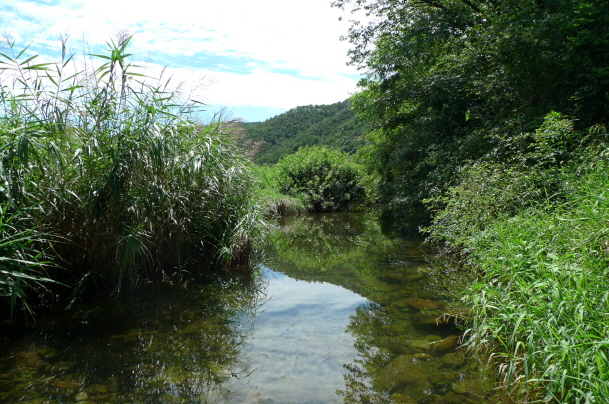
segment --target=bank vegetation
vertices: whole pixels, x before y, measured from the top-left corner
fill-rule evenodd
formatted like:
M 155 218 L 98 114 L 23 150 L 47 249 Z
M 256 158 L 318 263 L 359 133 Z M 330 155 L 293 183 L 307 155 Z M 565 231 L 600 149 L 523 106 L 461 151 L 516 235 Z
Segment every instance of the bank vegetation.
M 234 267 L 248 262 L 255 241 L 263 227 L 260 210 L 251 199 L 253 182 L 246 159 L 234 144 L 230 128 L 219 119 L 202 125 L 193 113 L 201 104 L 186 98 L 168 87 L 168 78 L 145 76 L 144 71 L 132 63 L 127 49 L 131 38 L 123 36 L 109 42 L 106 54 L 76 57 L 68 52 L 64 41 L 62 60 L 56 63 L 41 62 L 26 49 L 19 49 L 9 37 L 0 56 L 0 272 L 0 303 L 4 313 L 30 312 L 33 305 L 68 305 L 81 299 L 116 296 L 152 282 L 178 282 L 191 277 L 204 276 L 218 267 Z
M 608 341 L 609 289 L 606 282 L 608 259 L 607 222 L 608 150 L 606 125 L 609 115 L 609 3 L 599 0 L 482 1 L 478 0 L 399 1 L 395 0 L 334 0 L 334 6 L 353 12 L 351 28 L 345 39 L 351 43 L 351 63 L 361 70 L 360 92 L 351 98 L 359 117 L 371 124 L 370 145 L 359 152 L 380 177 L 380 196 L 404 231 L 422 231 L 434 242 L 457 254 L 465 268 L 473 271 L 477 279 L 465 293 L 465 301 L 473 308 L 466 343 L 473 349 L 486 354 L 503 385 L 506 402 L 599 403 L 609 402 Z

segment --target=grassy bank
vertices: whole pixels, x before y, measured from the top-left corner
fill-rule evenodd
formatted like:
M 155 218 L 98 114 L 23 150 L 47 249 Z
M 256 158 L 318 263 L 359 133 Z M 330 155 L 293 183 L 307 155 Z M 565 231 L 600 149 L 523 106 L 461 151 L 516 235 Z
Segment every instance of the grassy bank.
M 504 140 L 486 157 L 461 168 L 458 182 L 440 196 L 426 201 L 433 213 L 433 223 L 425 229 L 431 241 L 439 241 L 451 253 L 456 253 L 466 268 L 477 275 L 477 281 L 466 290 L 464 300 L 472 310 L 470 329 L 466 333 L 466 341 L 474 349 L 486 355 L 501 379 L 507 402 L 604 403 L 609 401 L 609 368 L 607 360 L 609 353 L 609 288 L 606 281 L 609 261 L 609 201 L 607 197 L 609 186 L 609 149 L 604 139 L 605 127 L 598 125 L 586 131 L 577 131 L 571 118 L 551 112 L 537 130 Z
M 130 38 L 124 37 L 109 43 L 107 54 L 88 56 L 79 61 L 65 52 L 59 63 L 37 63 L 37 57 L 20 50 L 9 39 L 1 56 L 0 129 L 0 229 L 3 239 L 0 249 L 0 293 L 2 309 L 28 308 L 28 302 L 47 303 L 103 295 L 114 295 L 152 281 L 178 281 L 184 277 L 207 271 L 215 265 L 236 266 L 247 262 L 261 225 L 259 210 L 251 198 L 253 181 L 245 159 L 233 144 L 229 126 L 219 120 L 202 126 L 193 114 L 201 104 L 182 97 L 168 88 L 166 79 L 146 77 L 141 69 L 131 63 L 127 49 Z
M 473 319 L 472 327 L 468 332 L 470 345 L 489 354 L 491 363 L 497 368 L 507 394 L 521 402 L 602 403 L 609 402 L 609 320 L 609 289 L 607 282 L 609 255 L 609 201 L 607 193 L 609 186 L 609 149 L 602 147 L 587 151 L 575 168 L 562 170 L 562 196 L 538 201 L 537 205 L 526 208 L 513 215 L 500 215 L 481 231 L 472 233 L 467 242 L 468 262 L 480 275 L 478 281 L 467 290 L 465 300 L 472 307 Z

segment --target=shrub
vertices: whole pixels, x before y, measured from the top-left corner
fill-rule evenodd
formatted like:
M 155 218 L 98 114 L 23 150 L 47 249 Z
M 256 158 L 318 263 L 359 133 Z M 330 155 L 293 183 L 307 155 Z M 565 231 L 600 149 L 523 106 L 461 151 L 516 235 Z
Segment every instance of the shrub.
M 354 161 L 352 157 L 343 153 L 323 147 L 308 147 L 299 149 L 296 153 L 283 157 L 277 164 L 279 172 L 278 181 L 281 192 L 293 196 L 302 194 L 315 211 L 321 212 L 346 210 L 358 203 L 364 202 L 366 198 L 366 190 L 363 184 L 364 172 L 362 167 Z
M 307 212 L 311 209 L 307 204 L 303 195 L 290 196 L 281 192 L 278 183 L 279 170 L 277 166 L 273 165 L 266 165 L 260 166 L 254 165 L 253 171 L 256 181 L 256 190 L 258 202 L 265 216 L 273 218 L 289 215 L 295 215 Z
M 535 132 L 501 140 L 501 145 L 486 157 L 460 169 L 457 184 L 449 188 L 441 195 L 424 200 L 433 215 L 432 224 L 424 229 L 432 241 L 446 241 L 448 246 L 460 248 L 465 247 L 471 242 L 471 238 L 477 236 L 501 217 L 514 215 L 528 207 L 534 206 L 547 198 L 558 200 L 565 197 L 563 189 L 562 167 L 575 159 L 586 138 L 573 130 L 573 124 L 570 119 L 560 114 L 553 112 L 546 116 L 544 123 Z

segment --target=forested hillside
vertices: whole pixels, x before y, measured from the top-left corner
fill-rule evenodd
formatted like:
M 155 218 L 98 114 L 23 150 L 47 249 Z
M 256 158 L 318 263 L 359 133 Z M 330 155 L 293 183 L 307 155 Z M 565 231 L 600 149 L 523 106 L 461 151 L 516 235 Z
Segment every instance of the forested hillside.
M 305 146 L 322 145 L 345 152 L 353 153 L 366 142 L 362 137 L 368 125 L 363 122 L 351 108 L 350 100 L 347 100 L 329 105 L 316 105 L 300 106 L 262 122 L 250 123 L 243 123 L 249 142 L 256 151 L 252 156 L 258 164 L 275 163 L 283 156 L 294 153 L 301 147 Z

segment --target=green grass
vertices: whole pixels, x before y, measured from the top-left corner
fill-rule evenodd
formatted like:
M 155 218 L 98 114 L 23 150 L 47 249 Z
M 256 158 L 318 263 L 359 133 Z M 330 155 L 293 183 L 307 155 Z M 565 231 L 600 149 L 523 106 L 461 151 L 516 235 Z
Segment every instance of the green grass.
M 17 50 L 14 42 L 7 38 L 4 52 L 0 53 L 0 200 L 5 218 L 20 217 L 9 240 L 33 252 L 42 250 L 55 266 L 47 271 L 50 278 L 74 288 L 72 298 L 83 295 L 116 294 L 150 281 L 167 279 L 186 272 L 206 272 L 215 263 L 230 267 L 247 263 L 262 229 L 261 212 L 252 199 L 253 179 L 246 159 L 233 143 L 232 125 L 218 120 L 202 126 L 194 114 L 203 106 L 195 100 L 184 99 L 169 88 L 167 79 L 145 77 L 139 67 L 131 63 L 127 48 L 131 38 L 124 36 L 108 43 L 107 54 L 86 56 L 82 63 L 75 63 L 75 57 L 65 54 L 59 63 L 37 63 L 37 56 L 26 56 L 27 49 Z M 29 273 L 39 277 L 40 282 L 29 282 L 34 292 L 39 292 L 44 272 L 36 260 L 27 259 Z M 3 290 L 14 309 L 15 296 L 22 301 L 35 294 Z M 10 254 L 3 252 L 1 259 L 12 259 Z M 70 293 L 55 289 L 56 293 Z
M 253 172 L 257 182 L 256 191 L 256 197 L 260 206 L 266 217 L 272 218 L 281 216 L 302 214 L 311 210 L 313 208 L 308 203 L 304 195 L 287 195 L 281 192 L 279 183 L 280 169 L 274 165 L 262 165 L 264 166 L 253 165 Z
M 609 149 L 594 153 L 564 178 L 565 200 L 559 204 L 544 203 L 513 216 L 499 219 L 471 241 L 469 261 L 480 271 L 480 279 L 467 291 L 466 300 L 473 308 L 473 324 L 468 333 L 472 347 L 488 351 L 499 369 L 506 391 L 523 402 L 609 403 L 609 287 L 607 281 L 609 264 Z

